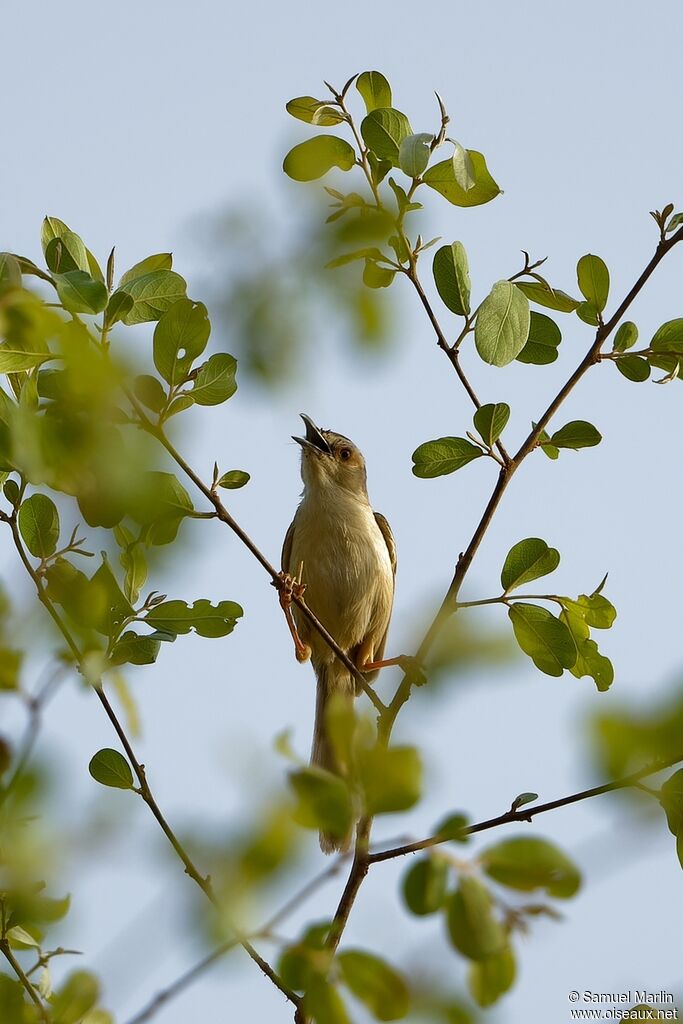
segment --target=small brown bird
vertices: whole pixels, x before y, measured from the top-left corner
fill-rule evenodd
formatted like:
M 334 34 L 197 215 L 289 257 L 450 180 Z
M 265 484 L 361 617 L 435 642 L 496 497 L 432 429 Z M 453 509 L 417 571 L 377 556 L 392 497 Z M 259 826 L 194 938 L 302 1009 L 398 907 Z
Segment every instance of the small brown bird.
M 325 708 L 333 693 L 347 694 L 350 699 L 359 692 L 353 676 L 296 606 L 290 609 L 291 592 L 306 593 L 306 604 L 353 662 L 371 681 L 382 666 L 397 661 L 382 661 L 393 604 L 396 567 L 396 548 L 389 524 L 382 515 L 373 511 L 368 499 L 365 461 L 359 449 L 347 438 L 332 431 L 319 429 L 309 417 L 302 414 L 307 436 L 294 438 L 302 447 L 301 473 L 304 484 L 302 499 L 286 535 L 282 555 L 282 567 L 287 586 L 281 590 L 281 599 L 295 643 L 296 658 L 301 662 L 311 658 L 317 681 L 316 709 L 311 763 L 334 772 L 339 772 L 332 744 L 326 732 Z M 320 847 L 327 853 L 346 848 L 349 842 L 321 832 Z

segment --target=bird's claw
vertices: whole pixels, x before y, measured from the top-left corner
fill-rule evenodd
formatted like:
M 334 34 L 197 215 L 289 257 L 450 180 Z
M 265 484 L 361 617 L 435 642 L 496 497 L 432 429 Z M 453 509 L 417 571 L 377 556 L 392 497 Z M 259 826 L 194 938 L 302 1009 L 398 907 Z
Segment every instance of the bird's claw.
M 306 589 L 306 585 L 290 574 L 283 571 L 278 574 L 277 586 L 279 594 L 279 601 L 284 613 L 295 647 L 295 655 L 298 662 L 307 661 L 311 654 L 311 647 L 302 641 L 292 615 L 291 607 L 294 598 L 301 599 Z

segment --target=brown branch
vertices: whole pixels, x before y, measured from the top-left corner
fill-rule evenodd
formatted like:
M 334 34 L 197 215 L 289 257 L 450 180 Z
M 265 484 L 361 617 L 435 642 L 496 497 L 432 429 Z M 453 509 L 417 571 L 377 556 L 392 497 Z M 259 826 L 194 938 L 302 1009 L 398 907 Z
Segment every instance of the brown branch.
M 139 783 L 138 793 L 147 805 L 184 866 L 186 872 L 200 888 L 215 908 L 223 910 L 211 884 L 210 878 L 202 876 L 163 815 L 148 784 L 144 765 L 138 760 L 123 727 L 103 690 L 101 680 L 92 686 L 117 734 Z M 45 592 L 41 580 L 26 554 L 16 522 L 16 514 L 9 516 L 0 511 L 0 520 L 9 524 L 15 547 L 27 572 L 35 585 L 38 599 L 48 612 L 67 644 L 80 670 L 83 671 L 83 655 L 66 624 Z M 298 1008 L 300 1004 L 300 998 L 285 985 L 274 970 L 261 956 L 247 938 L 234 929 L 237 941 L 277 988 Z
M 3 954 L 17 976 L 21 984 L 38 1010 L 41 1019 L 45 1024 L 49 1024 L 50 1019 L 47 1010 L 31 982 L 14 956 L 11 950 L 9 942 L 6 938 L 0 939 L 0 950 Z
M 354 857 L 347 881 L 335 913 L 326 943 L 327 948 L 334 953 L 338 947 L 358 892 L 367 874 L 369 867 L 369 841 L 373 818 L 365 817 L 358 822 L 355 842 Z
M 520 822 L 530 822 L 535 816 L 544 813 L 607 793 L 630 787 L 639 788 L 640 780 L 671 767 L 683 760 L 683 752 L 675 756 L 652 764 L 629 775 L 549 802 L 505 813 L 464 828 L 463 835 L 471 835 L 511 823 Z M 437 834 L 428 838 L 371 854 L 368 859 L 370 864 L 377 863 L 424 850 L 449 840 Z

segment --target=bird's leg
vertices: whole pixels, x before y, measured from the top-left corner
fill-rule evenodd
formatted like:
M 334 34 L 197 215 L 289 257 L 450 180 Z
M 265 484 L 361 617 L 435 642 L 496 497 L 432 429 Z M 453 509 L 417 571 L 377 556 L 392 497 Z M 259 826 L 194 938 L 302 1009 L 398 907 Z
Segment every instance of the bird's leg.
M 401 667 L 406 675 L 419 685 L 426 680 L 425 674 L 416 658 L 408 655 L 400 655 L 393 658 L 362 662 L 359 666 L 360 671 L 364 673 L 373 672 L 386 667 L 397 666 Z
M 300 582 L 303 571 L 303 561 L 299 570 L 299 577 L 293 577 L 284 571 L 279 574 L 279 601 L 284 613 L 286 622 L 294 642 L 296 659 L 300 662 L 307 661 L 311 654 L 311 647 L 302 641 L 292 614 L 291 605 L 294 597 L 302 598 L 306 588 L 304 583 Z

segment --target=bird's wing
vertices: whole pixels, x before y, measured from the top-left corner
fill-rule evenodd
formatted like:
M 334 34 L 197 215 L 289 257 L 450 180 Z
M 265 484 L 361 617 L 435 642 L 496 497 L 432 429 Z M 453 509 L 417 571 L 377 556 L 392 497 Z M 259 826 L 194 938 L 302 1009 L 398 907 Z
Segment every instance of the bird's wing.
M 286 573 L 290 572 L 290 567 L 292 547 L 295 528 L 295 520 L 293 520 L 287 531 L 284 539 L 281 557 L 281 565 L 282 571 Z
M 397 563 L 397 555 L 396 546 L 392 532 L 387 520 L 380 512 L 374 512 L 374 517 L 386 543 L 394 576 L 396 575 Z

